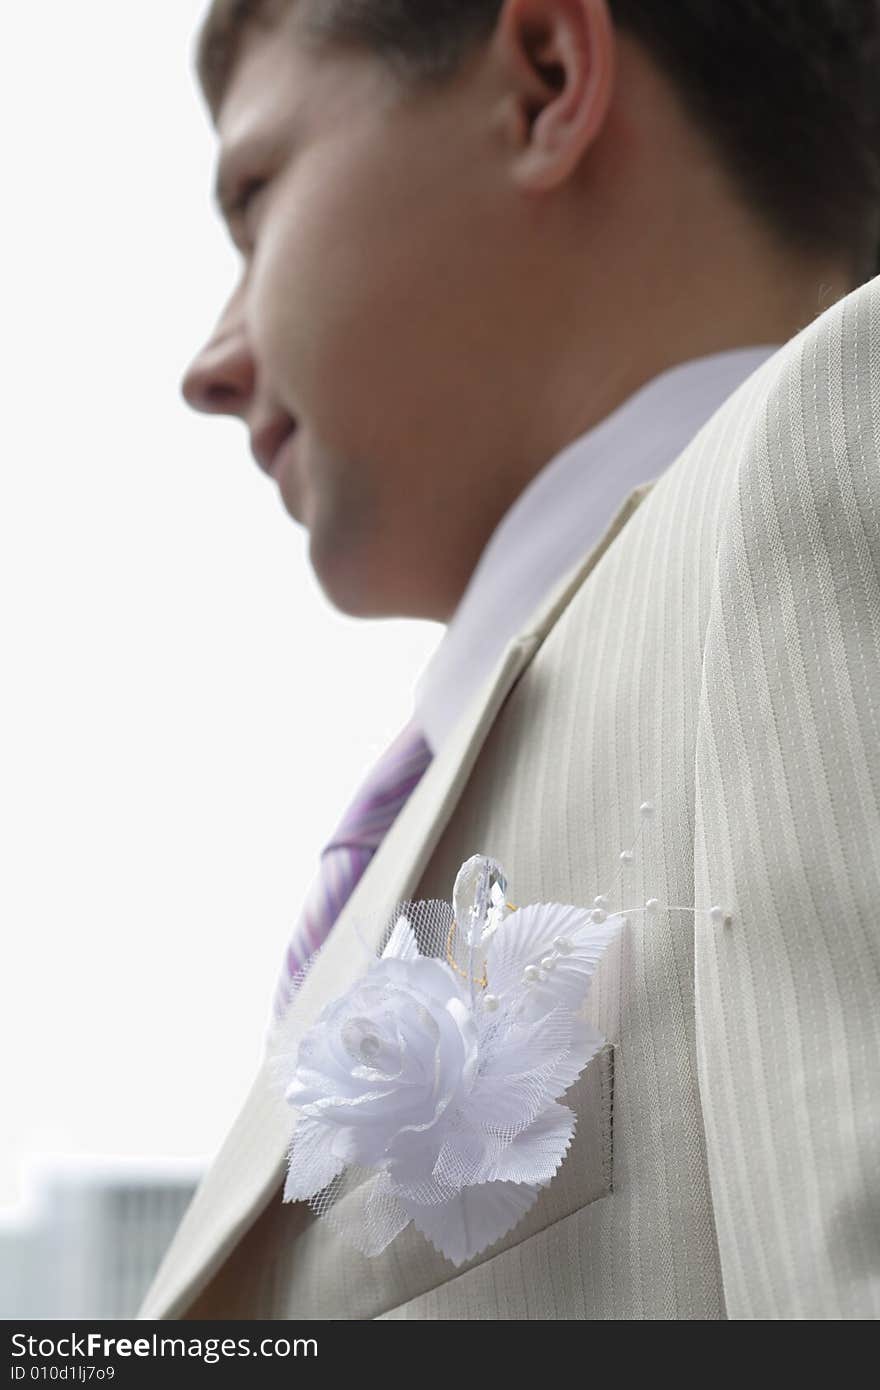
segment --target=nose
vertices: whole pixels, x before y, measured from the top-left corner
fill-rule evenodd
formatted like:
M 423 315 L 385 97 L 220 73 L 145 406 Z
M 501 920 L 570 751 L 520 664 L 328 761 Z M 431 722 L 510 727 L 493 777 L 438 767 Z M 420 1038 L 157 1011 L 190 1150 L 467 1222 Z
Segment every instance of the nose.
M 208 340 L 196 354 L 185 371 L 181 381 L 181 394 L 188 405 L 199 412 L 243 416 L 254 390 L 255 366 L 239 306 L 233 300 L 226 308 Z

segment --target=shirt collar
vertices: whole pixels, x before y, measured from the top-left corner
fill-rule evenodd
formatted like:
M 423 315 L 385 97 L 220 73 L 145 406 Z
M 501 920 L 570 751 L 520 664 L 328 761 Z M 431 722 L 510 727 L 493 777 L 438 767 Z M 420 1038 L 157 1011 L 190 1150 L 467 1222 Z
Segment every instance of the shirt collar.
M 706 356 L 669 368 L 644 385 L 606 417 L 555 455 L 529 482 L 502 517 L 486 545 L 440 641 L 416 683 L 413 716 L 436 754 L 474 693 L 490 673 L 503 650 L 550 591 L 594 544 L 626 495 L 639 484 L 655 479 L 673 462 L 730 394 L 779 348 L 775 345 L 739 348 Z

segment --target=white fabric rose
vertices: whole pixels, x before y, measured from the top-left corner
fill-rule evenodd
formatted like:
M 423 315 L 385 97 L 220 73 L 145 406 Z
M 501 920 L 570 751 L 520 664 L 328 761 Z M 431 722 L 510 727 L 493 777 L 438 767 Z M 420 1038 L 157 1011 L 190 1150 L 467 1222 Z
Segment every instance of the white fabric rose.
M 381 957 L 344 997 L 331 1002 L 301 1041 L 298 1067 L 284 1097 L 303 1114 L 294 1137 L 294 1150 L 326 1143 L 333 1160 L 323 1174 L 327 1182 L 349 1162 L 368 1167 L 382 1162 L 389 1173 L 408 1171 L 428 1160 L 428 1172 L 445 1137 L 440 1121 L 448 1110 L 457 1108 L 472 1087 L 477 1061 L 477 1030 L 455 976 L 447 964 L 433 957 L 399 958 Z M 299 1195 L 292 1181 L 285 1195 L 294 1199 L 314 1191 L 314 1174 L 303 1165 L 304 1191 Z

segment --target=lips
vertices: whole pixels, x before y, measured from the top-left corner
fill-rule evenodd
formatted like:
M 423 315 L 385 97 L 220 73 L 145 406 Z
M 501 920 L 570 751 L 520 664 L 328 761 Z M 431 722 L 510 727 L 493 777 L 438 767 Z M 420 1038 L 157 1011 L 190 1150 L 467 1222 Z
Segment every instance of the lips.
M 260 468 L 267 474 L 271 474 L 275 459 L 284 443 L 297 427 L 297 421 L 288 415 L 282 414 L 254 430 L 251 435 L 251 451 Z
M 267 470 L 270 476 L 277 482 L 283 472 L 295 455 L 295 446 L 296 430 L 294 426 L 272 457 Z

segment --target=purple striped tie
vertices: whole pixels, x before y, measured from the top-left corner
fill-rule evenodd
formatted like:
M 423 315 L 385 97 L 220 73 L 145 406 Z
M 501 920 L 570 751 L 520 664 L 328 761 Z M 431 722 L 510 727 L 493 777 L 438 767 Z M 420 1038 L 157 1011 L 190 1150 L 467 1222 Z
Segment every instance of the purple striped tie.
M 322 851 L 320 866 L 293 932 L 276 990 L 273 1009 L 276 1020 L 282 1016 L 289 1001 L 292 977 L 325 939 L 381 841 L 432 759 L 432 751 L 420 730 L 411 719 L 403 728 L 370 771 L 334 834 Z

